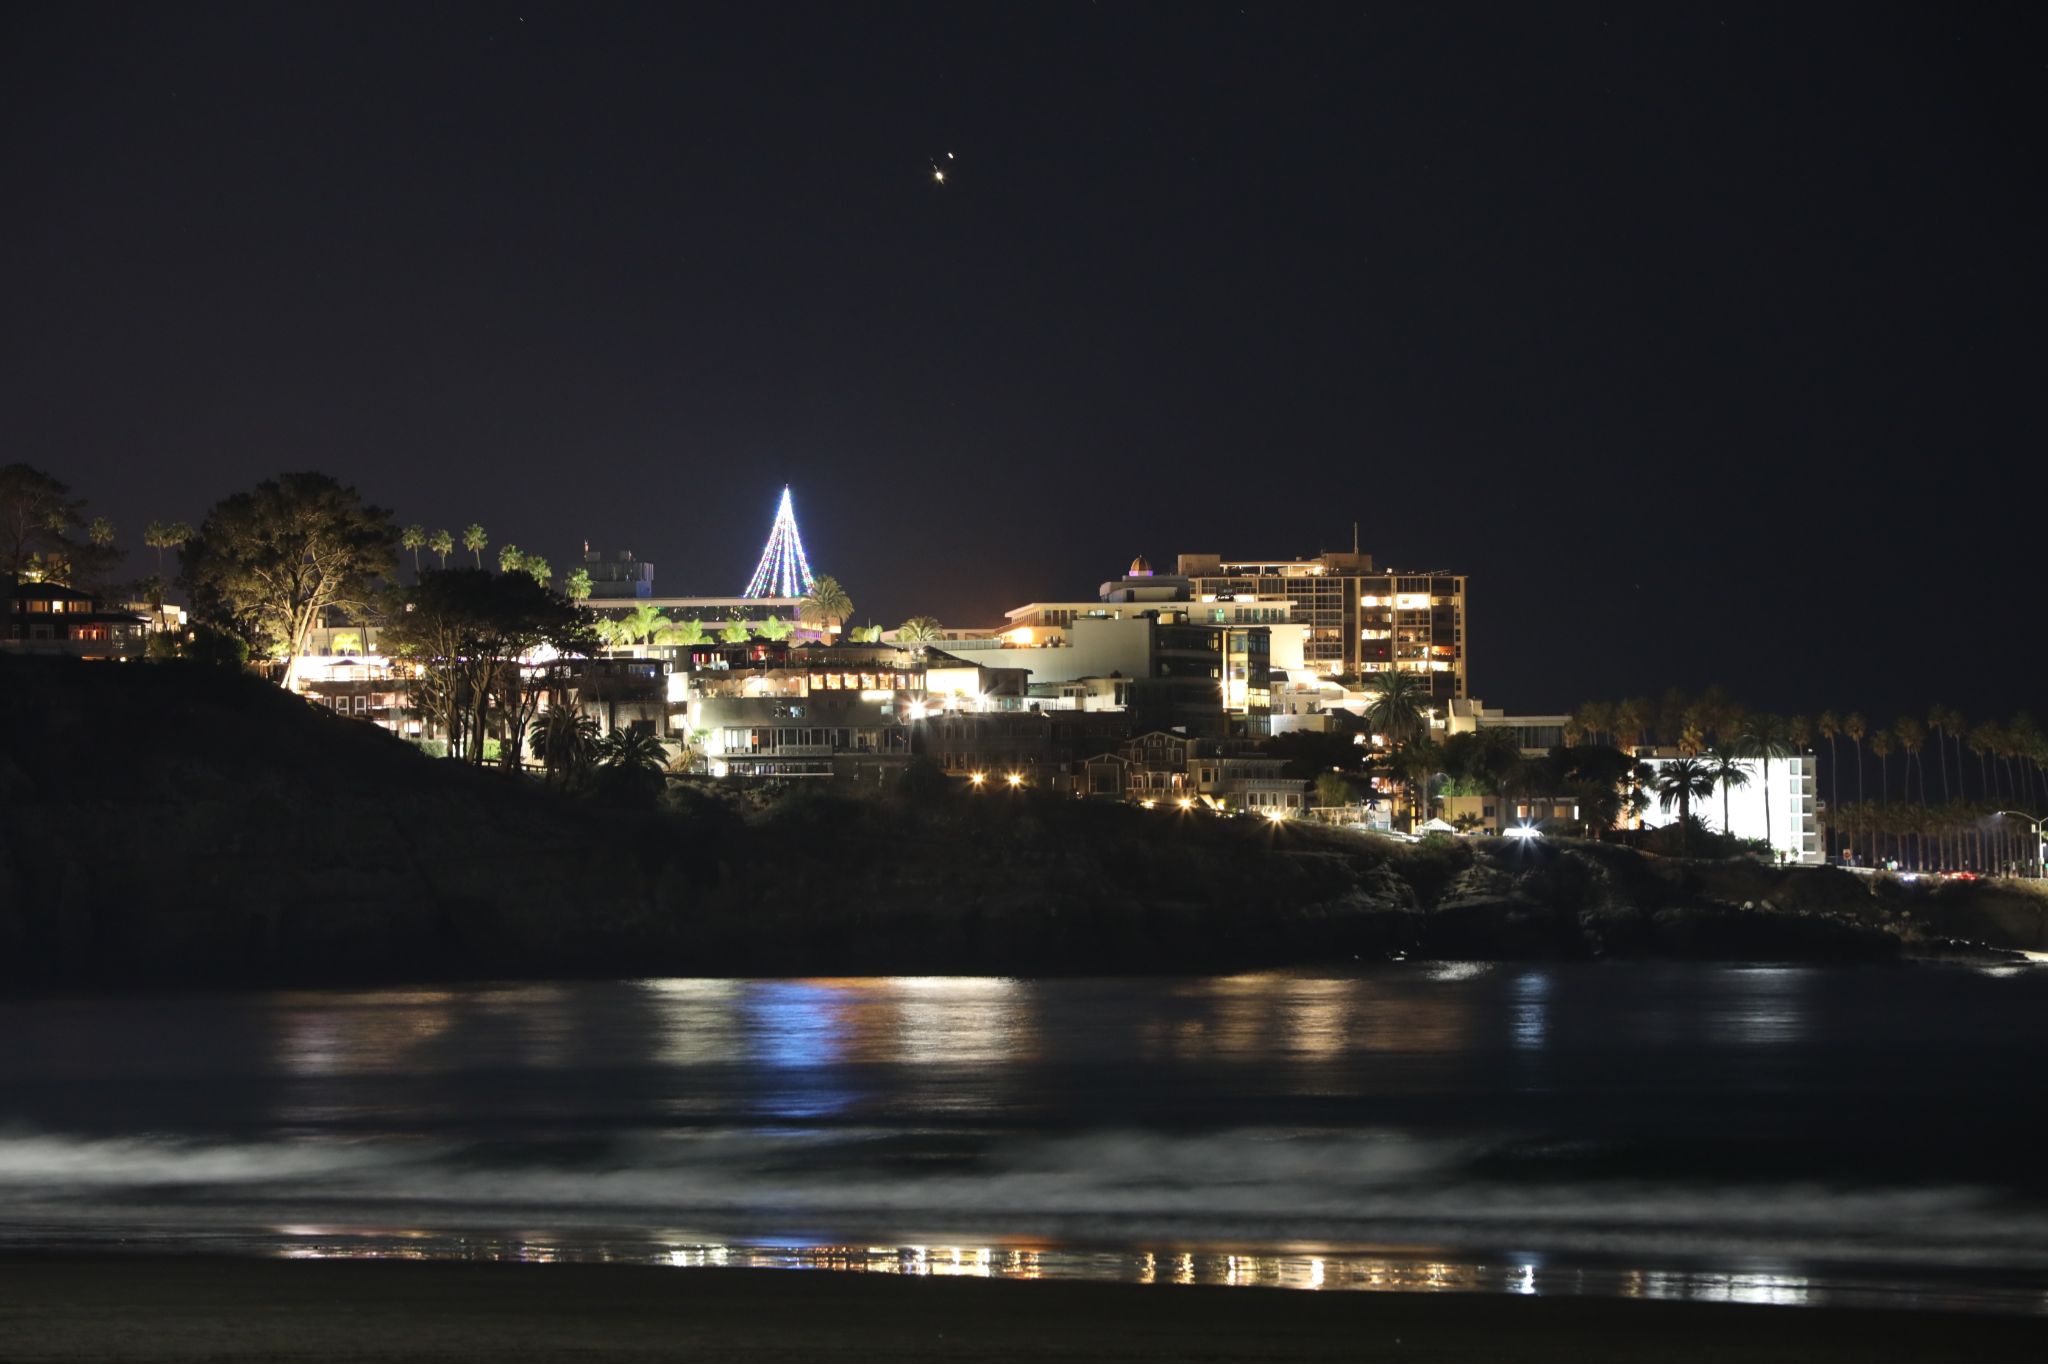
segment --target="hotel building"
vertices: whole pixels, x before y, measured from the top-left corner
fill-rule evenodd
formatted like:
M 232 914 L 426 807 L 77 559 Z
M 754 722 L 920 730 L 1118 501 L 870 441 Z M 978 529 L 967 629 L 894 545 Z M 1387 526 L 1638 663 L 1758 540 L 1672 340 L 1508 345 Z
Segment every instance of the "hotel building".
M 1195 598 L 1221 600 L 1283 598 L 1292 604 L 1291 621 L 1307 627 L 1304 654 L 1307 667 L 1330 676 L 1354 675 L 1368 683 L 1371 674 L 1397 670 L 1425 675 L 1432 696 L 1443 701 L 1468 695 L 1468 649 L 1464 574 L 1375 571 L 1370 555 L 1350 551 L 1297 560 L 1240 560 L 1209 554 L 1179 555 L 1176 574 L 1189 582 Z

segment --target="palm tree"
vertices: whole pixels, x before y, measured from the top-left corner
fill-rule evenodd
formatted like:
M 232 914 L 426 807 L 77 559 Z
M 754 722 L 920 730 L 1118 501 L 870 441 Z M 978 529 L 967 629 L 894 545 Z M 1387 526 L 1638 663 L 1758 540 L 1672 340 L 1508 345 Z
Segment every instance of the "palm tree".
M 786 639 L 794 630 L 794 625 L 775 615 L 771 615 L 757 625 L 761 636 L 772 641 L 780 641 Z
M 1881 729 L 1869 736 L 1869 745 L 1872 753 L 1880 758 L 1881 768 L 1880 789 L 1881 807 L 1888 807 L 1888 756 L 1893 750 L 1893 737 L 1889 731 Z
M 619 620 L 623 639 L 629 644 L 650 644 L 657 634 L 672 627 L 672 622 L 652 602 L 640 601 Z
M 529 745 L 533 756 L 542 760 L 549 779 L 559 775 L 564 783 L 588 765 L 598 740 L 598 726 L 593 718 L 567 706 L 555 706 L 541 716 L 529 737 Z
M 98 548 L 104 549 L 112 546 L 116 536 L 115 528 L 111 520 L 103 516 L 92 518 L 88 526 L 88 538 L 91 544 Z
M 800 602 L 799 617 L 804 623 L 816 625 L 828 633 L 836 629 L 851 613 L 853 606 L 849 596 L 836 578 L 826 575 L 815 578 L 810 593 Z
M 500 574 L 509 574 L 520 569 L 526 556 L 515 544 L 507 543 L 500 547 L 497 558 Z
M 691 647 L 704 644 L 708 637 L 702 621 L 695 618 L 688 618 L 669 627 L 665 642 L 686 647 Z
M 1951 797 L 1946 768 L 1946 738 L 1950 731 L 1949 722 L 1950 713 L 1947 707 L 1939 702 L 1929 706 L 1927 726 L 1934 741 L 1937 752 L 1942 781 L 1944 806 L 1950 801 Z
M 1416 674 L 1397 671 L 1378 674 L 1376 698 L 1365 710 L 1364 718 L 1373 731 L 1386 737 L 1389 744 L 1396 747 L 1413 736 L 1423 723 L 1422 704 L 1427 698 Z
M 1856 745 L 1857 759 L 1857 783 L 1856 804 L 1858 812 L 1857 832 L 1859 837 L 1861 832 L 1861 813 L 1866 807 L 1862 775 L 1862 742 L 1867 732 L 1867 722 L 1859 712 L 1851 712 L 1842 720 L 1842 732 Z
M 1650 704 L 1646 698 L 1628 698 L 1616 704 L 1613 714 L 1613 739 L 1617 747 L 1632 755 L 1641 744 L 1643 733 L 1648 725 L 1651 712 Z
M 1907 716 L 1899 719 L 1893 727 L 1893 733 L 1906 759 L 1906 796 L 1910 801 L 1912 794 L 1912 774 L 1918 754 L 1925 741 L 1927 731 L 1915 717 Z M 1921 767 L 1921 803 L 1924 807 L 1926 799 L 1923 763 Z
M 1573 714 L 1572 719 L 1581 734 L 1590 737 L 1593 742 L 1598 742 L 1614 730 L 1615 704 L 1607 702 L 1594 701 L 1582 703 Z M 1567 736 L 1567 746 L 1571 746 L 1571 740 Z
M 419 551 L 427 544 L 428 534 L 423 525 L 415 523 L 405 527 L 401 533 L 400 540 L 402 546 L 414 554 L 416 576 L 420 569 Z
M 481 568 L 481 552 L 489 543 L 485 529 L 480 523 L 472 523 L 465 530 L 462 537 L 463 547 L 471 550 L 476 557 L 476 567 Z
M 1829 802 L 1831 835 L 1829 852 L 1833 853 L 1832 834 L 1838 830 L 1840 814 L 1838 772 L 1836 756 L 1836 739 L 1841 730 L 1841 722 L 1831 709 L 1822 712 L 1816 726 L 1819 735 L 1827 740 L 1830 746 L 1830 769 L 1831 789 Z
M 166 522 L 149 522 L 144 533 L 144 544 L 157 550 L 158 572 L 160 577 L 163 571 L 163 550 L 167 548 L 178 548 L 192 539 L 194 532 L 191 524 L 180 521 Z
M 1788 737 L 1788 726 L 1782 717 L 1759 713 L 1750 717 L 1746 731 L 1737 742 L 1736 749 L 1742 756 L 1761 760 L 1763 789 L 1766 814 L 1765 840 L 1775 846 L 1770 796 L 1770 764 L 1773 758 L 1784 759 L 1795 755 L 1795 750 Z
M 1726 746 L 1716 746 L 1707 756 L 1706 765 L 1723 798 L 1724 814 L 1722 833 L 1733 837 L 1733 831 L 1729 808 L 1730 790 L 1747 786 L 1749 779 L 1747 772 L 1733 752 Z
M 592 595 L 593 585 L 588 569 L 580 566 L 571 572 L 565 581 L 564 593 L 571 601 L 580 602 L 587 600 Z
M 1710 799 L 1714 789 L 1714 778 L 1707 765 L 1695 758 L 1685 757 L 1664 764 L 1654 780 L 1660 808 L 1667 812 L 1677 807 L 1682 840 L 1690 853 L 1691 805 L 1695 799 Z
M 752 637 L 752 631 L 746 622 L 735 619 L 722 628 L 718 637 L 721 642 L 728 645 L 742 645 L 748 643 Z
M 927 615 L 909 617 L 898 629 L 898 644 L 923 650 L 940 638 L 942 627 L 937 618 Z
M 548 586 L 552 577 L 551 565 L 541 555 L 522 555 L 519 566 L 520 570 L 528 574 L 539 584 L 544 587 Z
M 649 773 L 662 773 L 669 763 L 666 751 L 660 740 L 649 733 L 634 729 L 617 729 L 600 741 L 597 747 L 599 760 L 603 766 Z
M 437 529 L 428 539 L 428 548 L 439 557 L 439 568 L 445 571 L 447 558 L 454 548 L 454 540 L 451 532 L 446 529 Z
M 1999 738 L 1997 727 L 1989 722 L 1981 722 L 1969 729 L 1968 742 L 1970 749 L 1980 758 L 1980 779 L 1983 797 L 1988 802 L 1995 801 L 1996 794 L 1988 758 L 1997 746 Z

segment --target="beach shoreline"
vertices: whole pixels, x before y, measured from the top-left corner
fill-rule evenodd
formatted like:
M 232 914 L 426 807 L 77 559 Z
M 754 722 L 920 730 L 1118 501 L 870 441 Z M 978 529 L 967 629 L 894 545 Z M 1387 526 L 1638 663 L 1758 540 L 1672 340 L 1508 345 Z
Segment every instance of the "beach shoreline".
M 2037 1359 L 2048 1349 L 2048 1318 L 1878 1310 L 1461 1294 L 1323 1293 L 1271 1289 L 915 1278 L 887 1274 L 566 1264 L 552 1265 L 11 1252 L 0 1256 L 0 1356 L 11 1361 L 366 1360 L 606 1359 L 1209 1360 L 1348 1359 L 1711 1360 Z

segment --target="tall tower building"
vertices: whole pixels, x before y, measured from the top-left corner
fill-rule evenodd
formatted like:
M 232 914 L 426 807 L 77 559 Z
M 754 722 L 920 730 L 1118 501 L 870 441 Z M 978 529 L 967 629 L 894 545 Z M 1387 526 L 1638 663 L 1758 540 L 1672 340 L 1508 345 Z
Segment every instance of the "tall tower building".
M 1466 579 L 1463 574 L 1376 571 L 1370 555 L 1354 551 L 1293 560 L 1228 559 L 1216 554 L 1179 555 L 1176 572 L 1190 581 L 1197 597 L 1284 595 L 1292 604 L 1292 620 L 1309 627 L 1303 654 L 1307 666 L 1330 676 L 1351 675 L 1368 684 L 1372 674 L 1397 669 L 1426 677 L 1431 695 L 1442 700 L 1467 697 L 1469 644 L 1466 623 Z

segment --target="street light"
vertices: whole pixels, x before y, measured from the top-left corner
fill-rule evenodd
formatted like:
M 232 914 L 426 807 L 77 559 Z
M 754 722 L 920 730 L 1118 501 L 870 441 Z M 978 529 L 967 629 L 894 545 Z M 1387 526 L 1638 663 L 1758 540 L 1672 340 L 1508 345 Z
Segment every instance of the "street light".
M 2037 838 L 2036 880 L 2048 874 L 2048 866 L 2043 865 L 2048 862 L 2048 834 L 2044 834 L 2044 822 L 2048 822 L 2048 817 L 2036 817 L 2022 812 L 2006 810 L 1995 811 L 1995 817 L 2010 816 L 2024 820 L 2033 825 Z
M 969 781 L 972 786 L 978 788 L 982 786 L 986 779 L 986 774 L 982 772 L 975 772 L 970 774 Z
M 1023 782 L 1023 778 L 1021 774 L 1014 772 L 1006 774 L 1006 780 L 1009 786 L 1014 789 L 1020 787 Z

